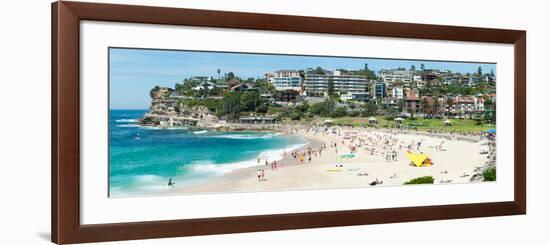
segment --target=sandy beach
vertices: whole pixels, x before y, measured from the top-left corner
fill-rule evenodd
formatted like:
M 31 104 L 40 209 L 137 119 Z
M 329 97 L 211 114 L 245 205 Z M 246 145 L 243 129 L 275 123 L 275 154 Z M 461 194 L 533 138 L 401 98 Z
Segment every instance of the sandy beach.
M 297 128 L 290 127 L 283 131 L 288 134 L 297 134 L 307 139 L 309 144 L 293 152 L 287 152 L 281 161 L 277 161 L 277 166 L 274 170 L 271 163 L 265 164 L 263 159 L 259 159 L 260 165 L 248 168 L 238 169 L 203 183 L 188 186 L 174 187 L 171 193 L 209 193 L 320 189 L 403 185 L 406 181 L 423 176 L 431 176 L 435 179 L 434 184 L 469 183 L 477 168 L 483 167 L 487 160 L 487 155 L 479 152 L 488 149 L 485 140 L 477 136 L 444 135 L 433 133 L 375 129 L 365 128 L 325 127 Z M 432 166 L 421 167 L 411 166 L 411 162 L 406 155 L 406 151 L 428 154 L 433 163 Z M 258 180 L 257 173 L 259 169 L 264 170 L 264 180 Z M 311 161 L 307 160 L 311 154 Z

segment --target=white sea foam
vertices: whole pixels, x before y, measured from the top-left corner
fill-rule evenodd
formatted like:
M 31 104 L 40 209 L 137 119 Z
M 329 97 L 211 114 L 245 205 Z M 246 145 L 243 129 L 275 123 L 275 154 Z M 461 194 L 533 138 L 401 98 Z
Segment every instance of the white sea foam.
M 157 191 L 167 189 L 167 185 L 169 180 L 169 178 L 159 176 L 155 175 L 139 175 L 132 178 L 132 189 L 136 190 L 137 191 Z
M 222 163 L 216 164 L 211 161 L 207 160 L 194 161 L 188 166 L 183 166 L 183 168 L 190 168 L 192 173 L 213 173 L 219 175 L 231 172 L 238 169 L 246 168 L 256 166 L 264 166 L 266 160 L 269 162 L 275 161 L 279 161 L 283 159 L 285 150 L 288 153 L 294 150 L 302 147 L 307 144 L 296 144 L 288 147 L 284 149 L 270 150 L 264 151 L 259 154 L 258 157 L 260 161 L 259 165 L 257 159 L 253 159 L 231 163 Z
M 267 158 L 267 161 L 278 161 L 283 159 L 284 155 L 285 152 L 289 153 L 294 150 L 298 149 L 306 145 L 305 143 L 301 144 L 298 144 L 292 145 L 284 149 L 272 150 L 264 151 L 259 154 L 258 158 L 259 158 L 265 161 Z
M 138 119 L 119 119 L 115 120 L 115 122 L 119 122 L 120 124 L 120 122 L 125 123 L 133 123 L 138 122 Z
M 190 129 L 187 127 L 169 127 L 163 128 L 165 127 L 149 126 L 141 126 L 140 124 L 140 127 L 144 129 L 157 130 L 185 130 Z
M 193 134 L 204 134 L 208 132 L 207 130 L 203 130 L 199 131 L 194 131 Z
M 280 133 L 273 134 L 271 133 L 269 134 L 262 135 L 244 134 L 234 134 L 216 135 L 211 137 L 218 138 L 237 139 L 266 139 L 274 137 L 280 135 Z
M 117 127 L 142 127 L 140 125 L 134 124 L 124 124 L 120 125 L 117 125 Z
M 140 184 L 151 184 L 158 183 L 164 180 L 163 179 L 163 178 L 159 176 L 155 175 L 138 175 L 133 178 L 133 181 Z

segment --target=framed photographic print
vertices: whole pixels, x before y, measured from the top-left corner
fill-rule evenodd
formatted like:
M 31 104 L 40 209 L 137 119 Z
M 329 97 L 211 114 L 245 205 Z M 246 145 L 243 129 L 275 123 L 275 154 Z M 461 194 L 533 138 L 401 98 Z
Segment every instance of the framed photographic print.
M 526 214 L 525 123 L 526 31 L 341 19 L 59 1 L 52 4 L 52 241 L 58 244 L 308 228 Z

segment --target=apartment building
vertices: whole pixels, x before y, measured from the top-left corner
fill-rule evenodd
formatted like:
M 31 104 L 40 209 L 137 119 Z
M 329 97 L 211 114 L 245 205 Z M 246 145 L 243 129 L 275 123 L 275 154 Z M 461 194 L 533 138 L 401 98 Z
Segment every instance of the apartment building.
M 279 70 L 272 73 L 266 74 L 266 80 L 270 82 L 274 86 L 276 90 L 280 91 L 289 90 L 293 90 L 298 92 L 302 92 L 303 80 L 298 71 L 294 70 Z
M 358 75 L 346 74 L 340 71 L 334 71 L 329 73 L 321 74 L 305 73 L 305 90 L 306 94 L 314 96 L 328 96 L 329 85 L 332 83 L 334 87 L 334 92 L 341 93 L 359 93 L 367 91 L 367 80 L 366 76 L 362 75 Z

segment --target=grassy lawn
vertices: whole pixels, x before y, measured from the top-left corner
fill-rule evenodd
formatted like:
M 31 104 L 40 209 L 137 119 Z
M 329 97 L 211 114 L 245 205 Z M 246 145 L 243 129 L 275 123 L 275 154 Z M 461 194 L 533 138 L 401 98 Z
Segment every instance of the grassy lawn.
M 444 123 L 445 119 L 431 119 L 417 118 L 413 120 L 409 118 L 403 121 L 403 126 L 407 128 L 415 128 L 426 131 L 431 129 L 441 131 L 470 132 L 475 132 L 487 130 L 494 127 L 494 125 L 485 124 L 477 125 L 476 121 L 472 119 L 448 119 L 452 122 L 452 126 L 445 126 Z M 343 118 L 323 118 L 322 120 L 328 119 L 333 121 L 333 124 L 338 125 L 363 126 L 369 126 L 368 118 L 364 117 L 345 117 Z M 378 122 L 378 127 L 382 128 L 389 127 L 395 127 L 398 125 L 392 120 L 387 120 L 381 116 L 375 116 Z
M 281 107 L 269 106 L 268 109 L 267 114 L 272 114 L 270 115 L 277 114 L 281 113 L 286 110 L 286 108 L 285 107 Z

